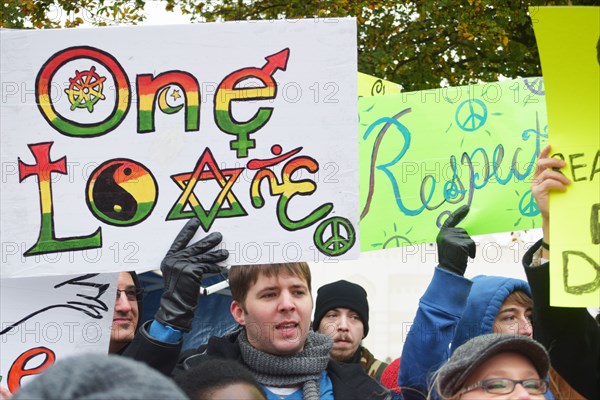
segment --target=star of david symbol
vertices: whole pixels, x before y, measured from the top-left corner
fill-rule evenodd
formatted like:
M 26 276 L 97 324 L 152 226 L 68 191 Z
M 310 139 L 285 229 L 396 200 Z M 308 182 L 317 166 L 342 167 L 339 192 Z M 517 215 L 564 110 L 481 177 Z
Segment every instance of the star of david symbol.
M 247 213 L 232 191 L 232 187 L 235 182 L 243 170 L 243 168 L 220 169 L 209 148 L 207 148 L 200 157 L 194 171 L 190 173 L 183 173 L 170 176 L 183 191 L 181 195 L 168 214 L 167 220 L 183 219 L 191 218 L 195 216 L 199 218 L 202 227 L 206 233 L 214 222 L 215 218 L 223 218 L 248 215 Z M 199 181 L 206 181 L 214 179 L 221 189 L 209 209 L 205 209 L 195 194 L 194 189 L 196 185 Z M 230 204 L 228 208 L 224 208 L 225 201 Z M 191 210 L 184 209 L 188 203 Z

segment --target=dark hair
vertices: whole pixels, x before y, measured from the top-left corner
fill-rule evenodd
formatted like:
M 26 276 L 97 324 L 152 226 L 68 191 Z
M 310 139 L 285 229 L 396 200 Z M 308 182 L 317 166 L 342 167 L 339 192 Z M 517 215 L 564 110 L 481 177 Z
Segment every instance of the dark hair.
M 297 276 L 306 282 L 309 292 L 311 291 L 311 275 L 309 265 L 305 262 L 294 262 L 290 263 L 268 264 L 246 265 L 235 265 L 230 268 L 228 279 L 229 279 L 229 287 L 231 291 L 233 300 L 237 301 L 242 307 L 245 307 L 245 300 L 250 288 L 256 283 L 260 275 L 262 274 L 268 277 L 277 276 L 281 274 L 288 274 L 293 276 Z
M 174 379 L 177 384 L 185 393 L 192 400 L 196 399 L 201 400 L 209 399 L 212 393 L 216 390 L 234 384 L 247 384 L 257 389 L 264 398 L 266 400 L 266 395 L 263 389 L 251 373 L 242 365 L 236 361 L 209 357 L 204 361 L 185 371 L 184 373 L 176 375 Z

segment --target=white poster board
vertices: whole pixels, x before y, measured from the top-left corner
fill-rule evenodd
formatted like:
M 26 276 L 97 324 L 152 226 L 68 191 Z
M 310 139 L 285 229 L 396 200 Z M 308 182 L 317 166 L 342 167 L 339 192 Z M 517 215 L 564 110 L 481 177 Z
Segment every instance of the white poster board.
M 0 279 L 1 312 L 0 317 L 0 374 L 2 378 L 0 385 L 14 392 L 22 385 L 56 361 L 68 356 L 88 352 L 107 353 L 110 340 L 118 274 L 90 274 L 29 278 Z
M 202 225 L 194 240 L 213 230 L 223 232 L 225 246 L 230 252 L 229 264 L 316 261 L 332 258 L 357 258 L 358 252 L 357 62 L 355 19 L 257 21 L 172 26 L 99 28 L 71 30 L 1 31 L 1 157 L 3 178 L 1 196 L 2 278 L 87 272 L 107 272 L 156 269 L 179 230 L 191 217 L 198 217 Z

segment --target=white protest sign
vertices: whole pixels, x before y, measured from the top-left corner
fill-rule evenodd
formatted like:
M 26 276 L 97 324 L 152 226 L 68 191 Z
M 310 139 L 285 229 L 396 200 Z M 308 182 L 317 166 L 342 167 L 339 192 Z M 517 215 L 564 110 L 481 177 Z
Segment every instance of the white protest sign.
M 107 353 L 110 340 L 118 274 L 90 274 L 28 278 L 0 279 L 1 312 L 0 317 L 0 367 L 1 385 L 14 392 L 29 379 L 57 361 L 68 356 L 88 352 Z
M 225 246 L 230 252 L 229 264 L 317 261 L 329 258 L 356 258 L 358 254 L 358 192 L 356 23 L 354 19 L 257 21 L 171 26 L 94 28 L 73 30 L 7 31 L 1 32 L 1 133 L 2 189 L 1 193 L 2 277 L 155 269 L 186 220 L 197 216 L 202 223 L 194 241 L 210 231 L 222 231 Z

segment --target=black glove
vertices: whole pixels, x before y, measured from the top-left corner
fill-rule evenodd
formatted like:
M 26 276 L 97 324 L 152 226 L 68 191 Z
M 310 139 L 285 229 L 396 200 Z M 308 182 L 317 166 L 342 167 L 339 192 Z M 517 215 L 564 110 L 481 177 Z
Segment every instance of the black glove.
M 185 332 L 190 331 L 195 309 L 197 305 L 202 277 L 204 273 L 218 273 L 225 269 L 215 264 L 224 260 L 230 255 L 226 249 L 213 249 L 222 241 L 222 235 L 217 232 L 213 232 L 199 241 L 187 247 L 187 245 L 198 229 L 200 222 L 196 217 L 187 222 L 174 241 L 161 264 L 164 283 L 164 289 L 159 308 L 155 315 L 155 320 Z
M 474 258 L 476 253 L 476 248 L 475 243 L 464 229 L 455 227 L 458 224 L 465 218 L 469 211 L 469 205 L 464 205 L 448 216 L 441 228 L 436 240 L 438 247 L 438 256 L 439 266 L 444 269 L 463 276 L 467 266 L 468 257 Z

